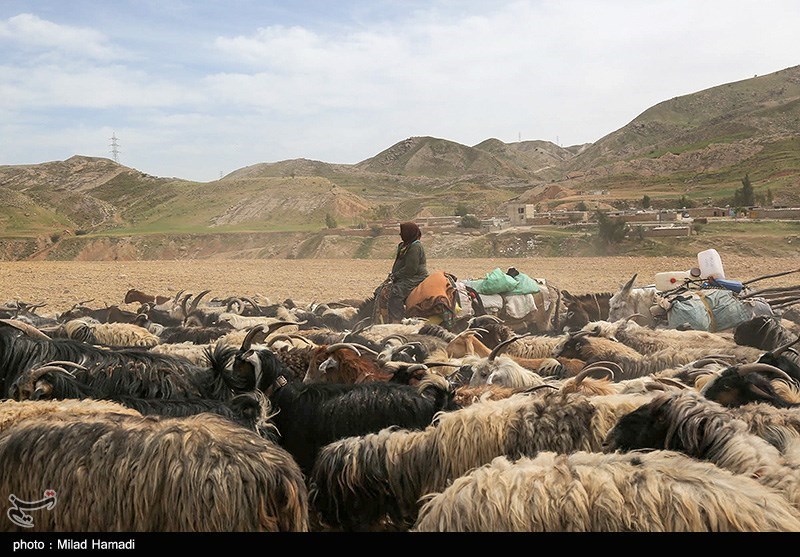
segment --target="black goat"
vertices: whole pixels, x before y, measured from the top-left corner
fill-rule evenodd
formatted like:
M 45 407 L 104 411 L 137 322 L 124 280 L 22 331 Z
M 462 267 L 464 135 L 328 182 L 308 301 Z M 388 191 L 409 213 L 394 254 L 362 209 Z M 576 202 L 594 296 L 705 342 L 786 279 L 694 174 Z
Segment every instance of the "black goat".
M 185 417 L 207 412 L 218 414 L 275 442 L 279 441 L 274 426 L 266 427 L 270 404 L 264 400 L 264 409 L 257 395 L 249 393 L 237 395 L 227 400 L 196 398 L 170 399 L 164 398 L 142 398 L 126 395 L 107 395 L 91 385 L 83 383 L 70 371 L 66 371 L 65 367 L 79 367 L 63 362 L 53 362 L 29 372 L 34 389 L 28 398 L 32 400 L 67 399 L 79 399 L 108 400 L 133 409 L 144 415 L 156 415 L 164 417 Z M 12 397 L 19 400 L 18 393 L 12 392 Z M 12 385 L 14 392 L 17 385 Z
M 195 397 L 221 399 L 230 398 L 231 394 L 220 376 L 213 369 L 197 366 L 186 358 L 151 352 L 140 348 L 106 349 L 69 339 L 51 339 L 35 328 L 3 319 L 0 328 L 0 377 L 2 381 L 2 398 L 9 398 L 13 386 L 17 397 L 25 398 L 33 392 L 34 386 L 24 377 L 27 372 L 53 361 L 71 362 L 82 366 L 74 371 L 77 378 L 105 395 L 127 395 L 144 398 L 176 398 Z
M 428 426 L 438 411 L 458 409 L 454 399 L 454 392 L 442 377 L 442 382 L 421 388 L 397 383 L 375 382 L 352 384 L 320 383 L 302 384 L 273 352 L 265 348 L 257 350 L 250 349 L 251 337 L 260 327 L 251 330 L 240 348 L 233 357 L 232 371 L 227 371 L 228 361 L 218 359 L 220 355 L 216 351 L 211 354 L 212 366 L 230 377 L 226 381 L 235 392 L 244 393 L 257 389 L 268 395 L 274 414 L 273 420 L 281 436 L 280 444 L 293 455 L 304 472 L 309 473 L 321 447 L 342 438 L 367 434 L 392 426 L 408 429 L 422 429 Z

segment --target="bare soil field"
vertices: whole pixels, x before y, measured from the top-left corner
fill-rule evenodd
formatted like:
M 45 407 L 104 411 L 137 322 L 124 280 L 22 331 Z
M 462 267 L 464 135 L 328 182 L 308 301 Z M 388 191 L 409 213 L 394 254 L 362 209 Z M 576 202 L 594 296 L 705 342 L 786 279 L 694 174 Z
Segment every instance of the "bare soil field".
M 38 312 L 45 314 L 67 310 L 77 303 L 91 301 L 85 305 L 93 307 L 116 304 L 130 308 L 122 303 L 126 292 L 133 287 L 152 294 L 175 295 L 180 289 L 195 293 L 210 288 L 209 297 L 244 296 L 260 295 L 276 302 L 289 298 L 303 302 L 325 302 L 348 298 L 366 298 L 388 274 L 392 261 L 386 260 L 259 259 L 255 260 L 83 261 L 0 262 L 0 303 L 12 300 L 48 304 Z M 462 279 L 482 278 L 496 267 L 505 270 L 512 266 L 533 277 L 546 279 L 549 283 L 574 294 L 615 291 L 637 273 L 636 286 L 652 285 L 656 272 L 686 270 L 697 265 L 694 257 L 599 257 L 595 258 L 560 258 L 428 259 L 428 271 L 444 270 Z M 759 258 L 721 254 L 727 278 L 745 281 L 765 275 L 798 269 L 800 264 L 797 258 Z M 800 285 L 800 272 L 781 277 L 765 279 L 754 284 L 759 287 Z

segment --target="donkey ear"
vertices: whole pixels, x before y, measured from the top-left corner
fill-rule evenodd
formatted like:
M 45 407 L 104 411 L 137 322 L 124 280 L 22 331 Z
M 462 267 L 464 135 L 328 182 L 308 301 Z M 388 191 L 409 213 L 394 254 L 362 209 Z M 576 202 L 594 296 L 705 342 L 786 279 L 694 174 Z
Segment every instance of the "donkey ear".
M 631 279 L 622 287 L 622 291 L 623 293 L 627 293 L 631 290 L 636 279 L 638 275 L 638 273 L 633 275 Z

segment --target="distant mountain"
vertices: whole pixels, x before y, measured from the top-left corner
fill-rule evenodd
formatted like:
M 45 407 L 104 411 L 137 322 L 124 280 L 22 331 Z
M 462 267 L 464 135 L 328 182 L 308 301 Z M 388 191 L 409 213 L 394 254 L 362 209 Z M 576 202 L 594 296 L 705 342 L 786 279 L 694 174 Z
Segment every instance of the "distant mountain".
M 449 178 L 467 175 L 491 175 L 522 179 L 531 177 L 532 172 L 520 167 L 509 159 L 500 158 L 488 151 L 470 147 L 447 140 L 430 137 L 411 137 L 392 146 L 373 157 L 356 164 L 355 168 L 367 172 L 392 174 L 406 176 L 424 176 L 438 178 Z
M 505 215 L 508 202 L 532 203 L 541 209 L 606 208 L 638 205 L 646 194 L 656 207 L 729 202 L 744 177 L 749 176 L 756 194 L 780 205 L 800 205 L 800 65 L 776 73 L 722 85 L 661 102 L 595 143 L 562 147 L 546 141 L 503 142 L 492 137 L 472 146 L 427 136 L 409 137 L 354 165 L 333 164 L 304 158 L 250 165 L 230 173 L 220 180 L 204 183 L 152 176 L 104 158 L 80 156 L 32 165 L 0 166 L 0 237 L 48 238 L 66 232 L 78 235 L 137 235 L 157 233 L 207 233 L 283 231 L 308 232 L 335 226 L 367 225 L 371 221 L 408 219 L 420 216 L 453 215 L 458 208 L 483 216 Z

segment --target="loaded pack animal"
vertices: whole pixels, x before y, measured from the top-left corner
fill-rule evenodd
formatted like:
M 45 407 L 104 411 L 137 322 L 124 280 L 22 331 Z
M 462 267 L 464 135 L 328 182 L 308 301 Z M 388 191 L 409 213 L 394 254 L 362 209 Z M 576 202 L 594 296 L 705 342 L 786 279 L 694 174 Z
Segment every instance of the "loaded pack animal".
M 562 289 L 561 294 L 564 307 L 564 316 L 561 322 L 562 330 L 573 331 L 579 330 L 591 322 L 598 321 L 608 320 L 609 316 L 610 306 L 609 302 L 613 294 L 612 292 L 590 293 L 575 295 L 567 291 Z

